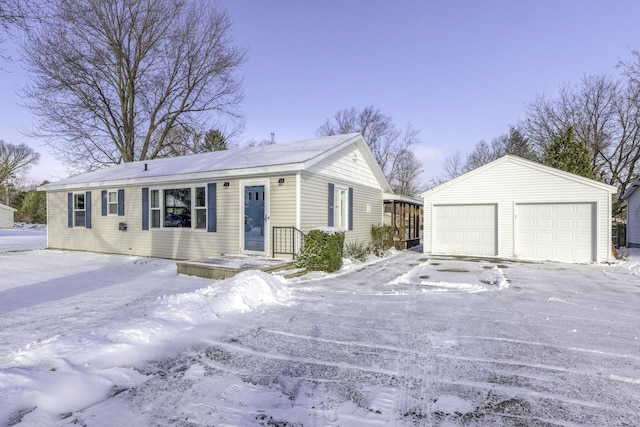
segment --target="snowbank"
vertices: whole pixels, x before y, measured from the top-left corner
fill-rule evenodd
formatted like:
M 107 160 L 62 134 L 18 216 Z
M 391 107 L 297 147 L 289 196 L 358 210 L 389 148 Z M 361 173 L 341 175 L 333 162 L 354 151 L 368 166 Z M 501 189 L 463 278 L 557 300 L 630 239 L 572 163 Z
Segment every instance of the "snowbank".
M 146 376 L 130 368 L 123 368 L 166 354 L 166 347 L 178 343 L 183 344 L 196 341 L 201 330 L 194 326 L 204 326 L 222 316 L 256 310 L 262 306 L 283 303 L 292 298 L 284 280 L 260 271 L 248 271 L 194 292 L 161 297 L 157 302 L 157 307 L 148 318 L 136 320 L 104 332 L 94 331 L 82 335 L 58 336 L 28 345 L 20 350 L 0 357 L 0 366 L 9 366 L 0 371 L 0 391 L 4 402 L 0 407 L 0 420 L 10 419 L 18 408 L 38 408 L 41 417 L 47 417 L 87 407 L 106 398 L 117 390 L 130 387 L 146 380 Z M 52 420 L 42 418 L 41 423 L 46 424 Z
M 229 313 L 243 313 L 254 310 L 262 305 L 283 303 L 292 296 L 285 286 L 286 280 L 260 271 L 247 271 L 212 286 L 191 293 L 168 296 L 161 299 L 160 306 L 156 311 L 155 316 L 167 320 L 174 320 L 192 324 L 200 324 L 208 322 Z

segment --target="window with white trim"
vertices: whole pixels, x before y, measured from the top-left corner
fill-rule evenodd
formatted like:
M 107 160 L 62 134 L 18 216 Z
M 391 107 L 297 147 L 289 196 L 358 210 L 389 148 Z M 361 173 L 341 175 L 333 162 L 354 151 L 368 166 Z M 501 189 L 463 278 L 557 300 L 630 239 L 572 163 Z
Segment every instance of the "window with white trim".
M 195 214 L 195 229 L 207 229 L 207 212 L 206 187 L 195 187 L 195 204 L 194 208 Z
M 151 225 L 150 223 L 151 228 L 161 228 L 161 223 L 160 218 L 161 220 L 160 197 L 160 190 L 150 190 L 150 213 Z
M 108 191 L 107 196 L 107 203 L 108 209 L 107 211 L 108 215 L 117 215 L 118 213 L 118 192 L 116 191 Z
M 84 193 L 73 194 L 73 209 L 74 227 L 85 227 L 86 225 L 85 195 Z
M 149 216 L 150 228 L 187 228 L 208 231 L 209 214 L 208 210 L 209 196 L 207 186 L 198 186 L 194 187 L 157 189 L 149 189 Z
M 163 227 L 168 228 L 180 227 L 181 228 L 191 228 L 191 188 L 177 188 L 175 189 L 167 189 L 163 190 L 163 204 L 164 212 Z
M 343 228 L 347 229 L 349 224 L 348 219 L 348 189 L 346 188 L 335 186 L 334 193 L 334 227 Z

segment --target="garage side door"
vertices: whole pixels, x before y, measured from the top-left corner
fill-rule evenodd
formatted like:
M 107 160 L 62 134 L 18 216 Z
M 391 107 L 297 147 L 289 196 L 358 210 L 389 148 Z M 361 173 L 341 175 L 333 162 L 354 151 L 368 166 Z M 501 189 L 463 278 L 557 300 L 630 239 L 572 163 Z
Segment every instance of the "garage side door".
M 558 204 L 516 204 L 516 255 L 525 259 L 551 260 L 573 262 L 589 262 L 594 260 L 593 236 L 594 232 L 594 203 L 560 203 Z
M 493 256 L 497 255 L 496 234 L 496 204 L 486 205 L 434 205 L 434 221 L 433 252 L 444 254 L 488 256 Z

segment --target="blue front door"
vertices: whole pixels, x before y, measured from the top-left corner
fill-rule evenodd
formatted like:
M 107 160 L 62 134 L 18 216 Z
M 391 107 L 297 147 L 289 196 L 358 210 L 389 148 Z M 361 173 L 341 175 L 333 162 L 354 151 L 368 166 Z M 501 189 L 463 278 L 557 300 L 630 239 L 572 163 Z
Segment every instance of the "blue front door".
M 265 186 L 263 185 L 244 186 L 244 251 L 265 252 Z

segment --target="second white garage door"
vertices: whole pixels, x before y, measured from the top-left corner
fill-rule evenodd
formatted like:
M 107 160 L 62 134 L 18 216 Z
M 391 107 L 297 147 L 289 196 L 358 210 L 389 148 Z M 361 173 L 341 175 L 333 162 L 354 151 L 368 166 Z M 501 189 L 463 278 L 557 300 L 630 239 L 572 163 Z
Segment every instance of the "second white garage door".
M 436 253 L 462 255 L 491 256 L 496 255 L 496 205 L 491 203 L 486 205 L 434 205 L 434 219 L 433 252 Z
M 525 259 L 555 260 L 573 262 L 589 262 L 594 260 L 593 237 L 594 232 L 593 227 L 594 203 L 562 203 L 554 204 L 516 204 L 516 255 Z

